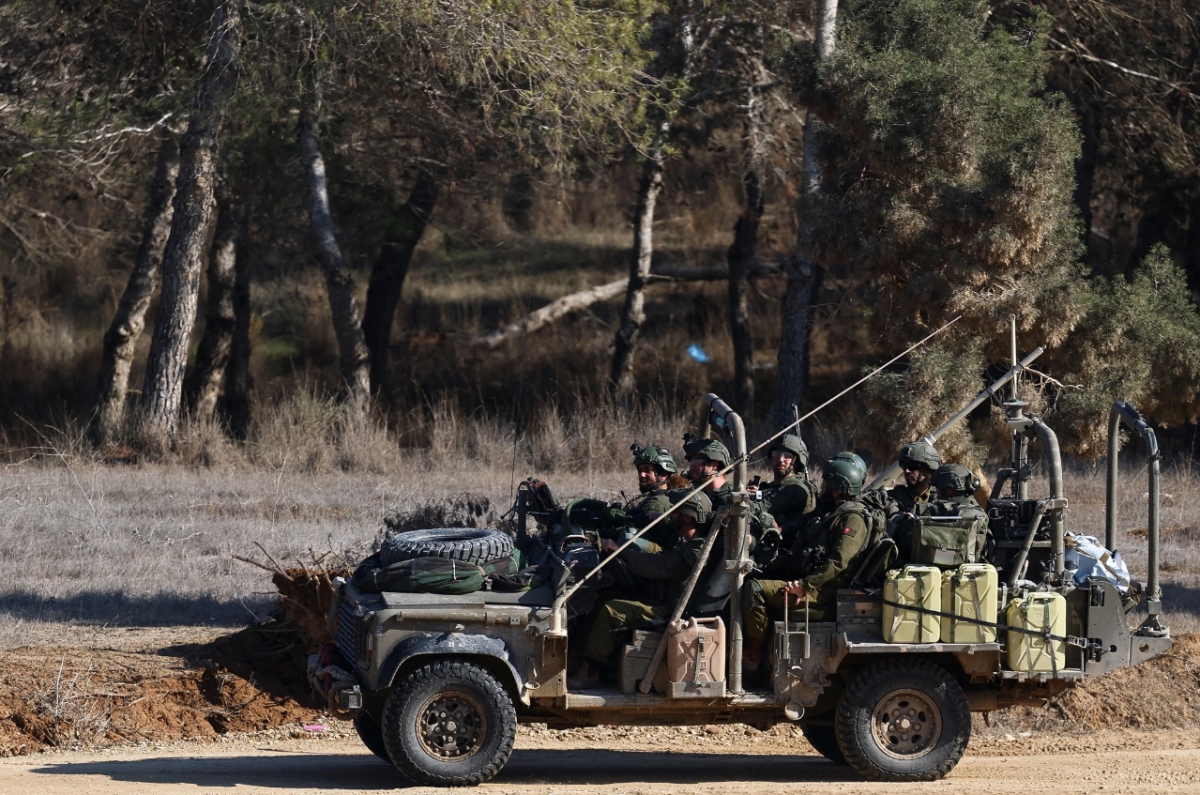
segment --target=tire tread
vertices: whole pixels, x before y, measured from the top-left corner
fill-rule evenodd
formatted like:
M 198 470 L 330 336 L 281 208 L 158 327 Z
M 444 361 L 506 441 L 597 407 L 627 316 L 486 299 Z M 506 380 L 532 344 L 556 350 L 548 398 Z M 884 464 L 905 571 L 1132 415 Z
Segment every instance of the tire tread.
M 501 770 L 511 754 L 516 735 L 517 719 L 510 695 L 492 675 L 477 664 L 465 660 L 438 659 L 407 675 L 386 702 L 383 720 L 383 739 L 389 756 L 397 768 L 415 784 L 431 786 L 474 786 L 489 780 Z M 467 776 L 457 777 L 440 776 L 421 768 L 399 739 L 398 733 L 387 728 L 395 726 L 404 705 L 425 685 L 445 679 L 460 679 L 472 682 L 486 693 L 494 697 L 500 708 L 497 730 L 501 732 L 499 751 L 484 767 Z
M 380 547 L 380 563 L 385 566 L 419 557 L 438 557 L 482 565 L 512 556 L 513 550 L 513 539 L 502 531 L 478 528 L 437 528 L 401 533 L 387 538 Z
M 871 780 L 889 782 L 940 780 L 950 773 L 964 755 L 970 735 L 971 717 L 966 697 L 958 683 L 941 667 L 924 660 L 897 658 L 878 662 L 859 671 L 849 683 L 838 706 L 834 723 L 837 740 L 848 765 L 859 774 Z M 949 755 L 934 768 L 920 773 L 902 773 L 880 767 L 858 744 L 856 734 L 859 702 L 878 685 L 914 676 L 929 676 L 948 684 L 951 697 L 949 706 L 954 714 L 943 716 L 943 731 L 951 731 L 956 727 L 965 727 L 966 737 L 960 742 L 956 742 Z

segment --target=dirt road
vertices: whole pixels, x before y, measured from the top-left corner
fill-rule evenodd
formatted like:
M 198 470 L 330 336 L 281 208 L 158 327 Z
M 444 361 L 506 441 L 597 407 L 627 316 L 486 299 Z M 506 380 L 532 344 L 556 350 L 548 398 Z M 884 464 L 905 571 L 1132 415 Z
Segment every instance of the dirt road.
M 0 793 L 42 793 L 64 795 L 126 793 L 153 795 L 238 792 L 336 795 L 407 788 L 413 792 L 445 792 L 412 788 L 392 769 L 368 755 L 354 739 L 317 736 L 309 740 L 239 739 L 214 744 L 182 743 L 159 748 L 57 753 L 0 760 Z M 629 737 L 598 745 L 592 736 L 572 740 L 525 735 L 501 776 L 475 792 L 533 795 L 556 793 L 796 793 L 802 789 L 805 795 L 896 792 L 896 786 L 859 782 L 845 769 L 763 735 L 730 744 L 729 738 L 681 737 L 673 749 L 644 750 Z M 1067 737 L 980 739 L 947 781 L 903 787 L 905 793 L 952 792 L 959 795 L 1005 792 L 1036 793 L 1194 793 L 1200 791 L 1200 731 L 1138 732 L 1126 731 Z

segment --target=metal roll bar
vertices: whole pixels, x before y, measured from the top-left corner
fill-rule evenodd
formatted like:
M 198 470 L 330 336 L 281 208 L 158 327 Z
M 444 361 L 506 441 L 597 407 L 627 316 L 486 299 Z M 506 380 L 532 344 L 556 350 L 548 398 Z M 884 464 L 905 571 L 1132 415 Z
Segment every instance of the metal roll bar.
M 1111 408 L 1109 418 L 1108 452 L 1106 490 L 1106 519 L 1105 546 L 1111 551 L 1116 545 L 1118 463 L 1118 455 L 1120 447 L 1120 430 L 1122 423 L 1141 438 L 1148 467 L 1148 531 L 1147 618 L 1137 630 L 1137 634 L 1152 635 L 1166 634 L 1167 630 L 1161 623 L 1161 591 L 1159 575 L 1160 513 L 1160 464 L 1161 454 L 1154 431 L 1134 407 L 1123 401 L 1116 401 Z
M 727 671 L 730 692 L 739 693 L 743 691 L 742 653 L 743 649 L 743 618 L 741 610 L 741 593 L 749 566 L 747 543 L 749 524 L 749 513 L 740 510 L 737 515 L 731 514 L 726 526 L 725 549 L 726 555 L 725 570 L 732 578 L 730 589 L 730 611 Z M 726 403 L 714 393 L 708 393 L 702 398 L 719 420 L 717 425 L 725 430 L 731 439 L 734 449 L 733 487 L 735 492 L 745 492 L 747 482 L 746 439 L 744 425 L 739 415 Z

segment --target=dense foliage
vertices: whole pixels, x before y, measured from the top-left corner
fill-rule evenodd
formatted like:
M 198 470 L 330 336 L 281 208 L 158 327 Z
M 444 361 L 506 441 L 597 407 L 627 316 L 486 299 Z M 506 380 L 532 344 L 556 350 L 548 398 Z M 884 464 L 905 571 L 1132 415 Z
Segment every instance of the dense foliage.
M 522 403 L 576 410 L 603 393 L 612 313 L 602 306 L 536 351 L 479 352 L 461 339 L 512 321 L 549 299 L 620 275 L 637 172 L 669 119 L 668 182 L 655 223 L 662 243 L 655 260 L 721 266 L 736 218 L 756 212 L 747 185 L 768 195 L 758 261 L 778 272 L 803 239 L 826 281 L 816 297 L 813 393 L 829 393 L 863 362 L 881 360 L 957 316 L 954 329 L 864 391 L 862 433 L 880 453 L 937 425 L 1008 362 L 1008 320 L 1016 316 L 1022 351 L 1044 344 L 1051 349 L 1038 366 L 1059 379 L 1037 384 L 1036 408 L 1057 412 L 1069 450 L 1097 455 L 1099 422 L 1113 398 L 1129 399 L 1160 424 L 1194 423 L 1200 403 L 1200 326 L 1193 297 L 1200 280 L 1200 167 L 1194 145 L 1200 122 L 1200 49 L 1195 12 L 1180 0 L 1064 0 L 1060 3 L 975 0 L 842 0 L 832 58 L 817 59 L 811 31 L 815 2 L 669 0 L 271 0 L 247 4 L 239 83 L 227 113 L 220 168 L 245 216 L 243 256 L 255 285 L 252 328 L 259 387 L 272 396 L 302 384 L 326 389 L 338 377 L 326 306 L 314 298 L 315 269 L 296 125 L 307 95 L 322 92 L 321 134 L 338 237 L 357 283 L 385 249 L 405 243 L 413 223 L 405 205 L 423 175 L 442 190 L 421 255 L 447 280 L 495 270 L 496 286 L 469 308 L 407 292 L 399 315 L 408 335 L 392 344 L 399 391 L 385 409 L 394 428 L 449 397 L 467 411 L 519 411 Z M 16 1 L 0 4 L 0 418 L 87 413 L 95 353 L 139 241 L 145 195 L 162 129 L 181 126 L 191 107 L 213 3 L 178 0 Z M 636 381 L 649 401 L 731 386 L 726 304 L 714 292 L 676 286 L 650 311 Z M 782 284 L 767 280 L 751 293 L 754 327 L 738 365 L 760 397 L 771 391 Z M 823 119 L 821 190 L 798 218 L 790 204 L 799 192 L 801 119 L 808 109 Z M 979 421 L 943 441 L 949 455 L 973 458 L 996 428 Z M 494 267 L 518 242 L 531 266 Z M 712 360 L 701 368 L 680 353 L 698 340 Z

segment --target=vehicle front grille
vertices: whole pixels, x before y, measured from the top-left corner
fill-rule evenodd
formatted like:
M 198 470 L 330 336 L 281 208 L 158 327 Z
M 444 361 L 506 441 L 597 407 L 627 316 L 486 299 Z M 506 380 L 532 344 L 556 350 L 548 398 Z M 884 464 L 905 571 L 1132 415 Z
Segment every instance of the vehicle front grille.
M 336 642 L 339 651 L 348 663 L 352 665 L 357 665 L 365 643 L 364 622 L 361 616 L 356 613 L 355 606 L 344 600 L 339 606 L 338 629 Z

